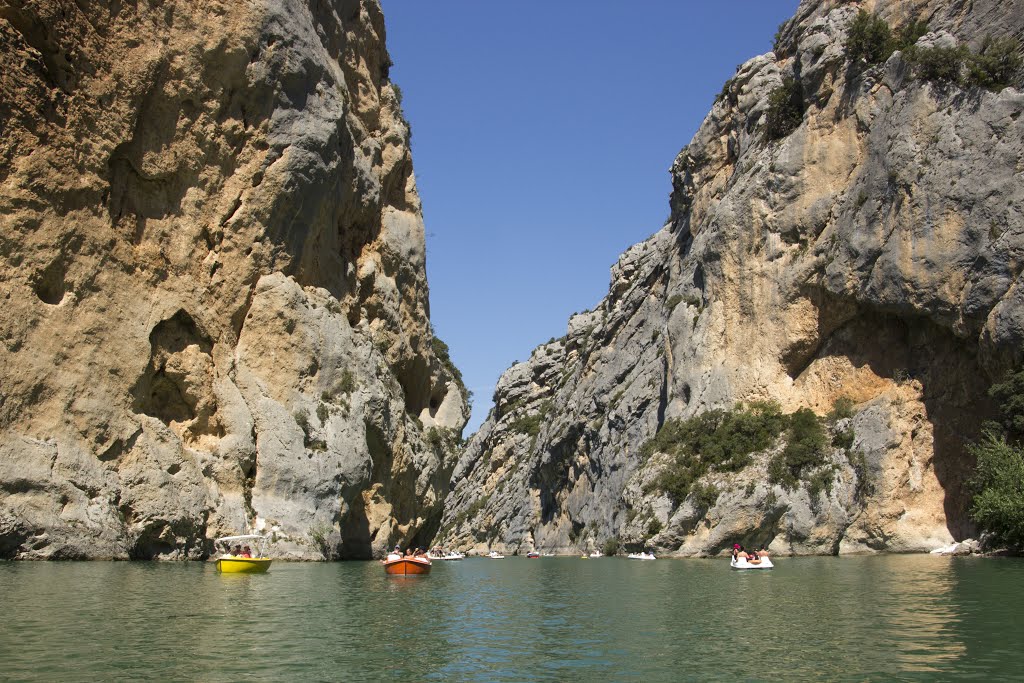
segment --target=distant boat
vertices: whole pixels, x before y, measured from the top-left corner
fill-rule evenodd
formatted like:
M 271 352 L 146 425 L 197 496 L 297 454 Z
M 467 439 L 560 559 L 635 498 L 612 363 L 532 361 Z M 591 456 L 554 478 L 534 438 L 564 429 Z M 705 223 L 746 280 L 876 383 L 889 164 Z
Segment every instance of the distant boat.
M 529 551 L 526 555 L 527 558 L 531 559 L 535 559 L 540 557 L 541 556 L 539 552 L 535 551 Z
M 598 551 L 595 551 L 590 553 L 589 557 L 592 558 L 599 558 L 604 556 L 602 552 Z
M 488 553 L 487 557 L 491 559 L 504 559 L 505 557 L 504 555 L 492 550 L 490 553 Z
M 431 560 L 435 560 L 452 561 L 464 559 L 465 555 L 462 553 L 456 551 L 448 550 L 436 552 L 433 550 L 427 552 L 427 557 Z
M 267 572 L 273 560 L 265 556 L 266 547 L 268 540 L 267 536 L 257 535 L 240 535 L 218 538 L 214 541 L 215 546 L 219 544 L 227 550 L 216 561 L 216 569 L 222 573 L 263 573 Z M 247 557 L 243 555 L 236 555 L 231 552 L 232 544 L 238 545 L 251 543 L 256 546 L 256 557 Z
M 642 553 L 632 553 L 626 556 L 628 559 L 643 560 L 655 560 L 656 556 L 652 553 L 640 552 Z
M 431 568 L 431 562 L 427 557 L 421 556 L 399 556 L 396 554 L 392 554 L 382 561 L 386 574 L 391 575 L 407 576 L 414 575 L 424 575 L 429 573 Z
M 773 565 L 770 559 L 766 557 L 758 560 L 749 561 L 745 558 L 730 558 L 730 565 L 732 569 L 742 570 L 747 569 L 772 569 Z

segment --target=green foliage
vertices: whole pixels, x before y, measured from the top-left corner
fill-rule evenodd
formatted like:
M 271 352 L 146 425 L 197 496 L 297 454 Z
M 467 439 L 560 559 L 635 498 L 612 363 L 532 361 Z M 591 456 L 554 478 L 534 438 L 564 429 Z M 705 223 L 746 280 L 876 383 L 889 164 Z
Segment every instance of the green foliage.
M 297 410 L 293 413 L 293 417 L 297 425 L 302 429 L 304 436 L 308 439 L 311 432 L 311 428 L 308 415 L 305 411 Z
M 357 387 L 355 376 L 347 367 L 342 372 L 339 380 L 337 384 L 337 391 L 342 394 L 351 394 Z
M 768 103 L 768 109 L 766 115 L 766 133 L 769 139 L 774 140 L 785 137 L 795 130 L 801 123 L 804 112 L 804 104 L 802 86 L 795 78 L 788 76 L 783 79 L 783 84 L 770 93 Z
M 834 421 L 841 419 L 851 418 L 855 413 L 854 406 L 856 405 L 851 397 L 843 396 L 836 399 L 833 403 L 832 409 L 828 415 L 829 420 Z
M 316 412 L 319 421 L 322 424 L 326 423 L 327 419 L 329 418 L 330 412 L 328 406 L 322 402 L 318 404 Z
M 522 416 L 513 421 L 510 427 L 512 431 L 528 435 L 535 438 L 539 433 L 541 426 L 552 409 L 553 405 L 550 399 L 545 401 L 538 407 L 538 412 L 528 415 Z
M 754 402 L 745 407 L 741 405 L 735 411 L 711 410 L 686 420 L 668 419 L 654 438 L 647 441 L 641 448 L 641 456 L 647 460 L 655 451 L 674 456 L 674 461 L 660 474 L 651 487 L 668 494 L 677 505 L 687 497 L 694 482 L 709 471 L 736 472 L 750 464 L 750 454 L 770 447 L 784 428 L 786 421 L 778 404 L 770 402 Z
M 603 546 L 603 553 L 607 556 L 615 556 L 619 551 L 620 543 L 617 537 L 611 537 L 606 540 Z
M 986 36 L 979 52 L 970 56 L 968 63 L 968 79 L 970 84 L 978 86 L 994 91 L 998 91 L 1013 84 L 1018 77 L 1022 65 L 1020 41 L 1011 36 L 996 38 Z
M 895 49 L 895 45 L 892 34 L 888 25 L 884 20 L 861 9 L 851 24 L 847 36 L 845 47 L 845 54 L 848 60 L 855 66 L 877 64 L 886 61 Z
M 1001 382 L 991 386 L 988 393 L 998 403 L 1000 410 L 1001 424 L 1012 444 L 1019 445 L 1024 439 L 1024 371 L 1010 374 Z
M 787 19 L 779 24 L 773 38 L 773 50 L 777 57 L 782 55 L 783 47 L 782 42 L 784 30 L 789 22 Z
M 906 49 L 907 58 L 919 78 L 932 82 L 981 87 L 993 91 L 998 91 L 1013 84 L 1019 79 L 1022 66 L 1021 47 L 1019 40 L 1011 36 L 995 38 L 987 35 L 977 53 L 972 53 L 966 46 L 948 47 L 915 47 Z
M 963 47 L 942 47 L 936 46 L 916 48 L 907 52 L 908 60 L 914 68 L 915 73 L 919 78 L 936 83 L 963 83 L 962 73 L 965 63 L 969 56 L 969 52 Z
M 663 528 L 663 524 L 656 518 L 652 518 L 649 522 L 647 528 L 647 532 L 648 538 L 656 535 L 661 532 Z
M 810 478 L 807 489 L 812 501 L 816 500 L 823 490 L 826 494 L 831 494 L 834 478 L 834 469 L 830 467 L 817 470 Z
M 715 504 L 721 492 L 717 487 L 711 484 L 695 487 L 692 494 L 692 500 L 693 504 L 696 509 L 706 511 L 711 509 Z
M 855 432 L 851 427 L 835 434 L 832 440 L 832 445 L 847 451 L 852 447 L 855 437 Z
M 1018 549 L 1024 547 L 1024 451 L 1007 443 L 1003 436 L 990 429 L 984 432 L 980 443 L 968 447 L 977 460 L 977 468 L 970 483 L 974 495 L 970 511 L 972 516 L 982 529 L 992 534 L 996 541 Z
M 805 407 L 790 415 L 786 446 L 769 464 L 769 482 L 783 485 L 787 489 L 794 489 L 805 472 L 824 463 L 828 441 L 820 420 L 814 412 Z
M 857 498 L 862 498 L 873 493 L 874 490 L 865 456 L 863 452 L 858 450 L 853 452 L 847 451 L 848 460 L 850 464 L 857 476 L 856 492 Z
M 667 309 L 671 312 L 683 299 L 682 295 L 678 294 L 673 294 L 667 301 L 665 305 Z
M 894 46 L 896 50 L 905 51 L 914 46 L 918 40 L 928 32 L 927 22 L 923 21 L 913 20 L 899 29 L 896 34 Z
M 454 364 L 450 356 L 450 350 L 448 345 L 436 335 L 432 337 L 431 346 L 435 356 L 452 377 L 461 391 L 468 401 L 471 401 L 472 393 L 466 386 L 460 370 Z

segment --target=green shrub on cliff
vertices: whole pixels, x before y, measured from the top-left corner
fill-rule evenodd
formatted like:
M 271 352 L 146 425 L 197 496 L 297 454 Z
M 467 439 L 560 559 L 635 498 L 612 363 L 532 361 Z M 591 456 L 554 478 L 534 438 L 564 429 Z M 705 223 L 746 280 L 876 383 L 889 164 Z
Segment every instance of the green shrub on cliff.
M 801 123 L 804 112 L 804 104 L 802 87 L 799 81 L 790 76 L 785 76 L 782 85 L 770 92 L 766 117 L 766 133 L 769 139 L 773 140 L 785 137 L 795 130 Z
M 881 63 L 887 60 L 894 50 L 895 46 L 892 34 L 888 25 L 884 20 L 861 9 L 851 24 L 849 28 L 845 45 L 845 55 L 853 65 L 874 64 Z
M 968 78 L 970 83 L 993 91 L 998 91 L 1013 84 L 1019 77 L 1022 64 L 1020 41 L 1011 36 L 996 38 L 986 36 L 978 53 L 971 55 L 968 61 Z
M 1019 549 L 1024 548 L 1024 450 L 1007 443 L 1005 437 L 994 430 L 990 429 L 985 431 L 980 442 L 969 447 L 970 452 L 977 458 L 977 466 L 970 484 L 974 493 L 970 514 L 982 530 L 991 533 L 995 542 Z
M 1009 374 L 1002 382 L 992 385 L 988 392 L 999 407 L 999 421 L 985 423 L 980 441 L 967 448 L 976 459 L 976 470 L 969 483 L 973 496 L 970 513 L 981 529 L 992 536 L 993 542 L 1024 550 L 1024 371 Z
M 769 482 L 783 485 L 786 489 L 794 489 L 806 473 L 825 463 L 825 458 L 828 441 L 825 431 L 818 416 L 809 409 L 803 408 L 790 415 L 786 447 L 769 462 Z
M 674 460 L 647 489 L 664 491 L 677 504 L 682 503 L 690 493 L 694 483 L 710 471 L 733 472 L 741 470 L 751 462 L 750 454 L 770 448 L 785 427 L 786 419 L 777 403 L 770 402 L 753 402 L 747 405 L 739 404 L 734 411 L 711 410 L 686 420 L 668 419 L 655 436 L 642 446 L 641 455 L 645 460 L 655 452 L 661 452 L 674 456 Z

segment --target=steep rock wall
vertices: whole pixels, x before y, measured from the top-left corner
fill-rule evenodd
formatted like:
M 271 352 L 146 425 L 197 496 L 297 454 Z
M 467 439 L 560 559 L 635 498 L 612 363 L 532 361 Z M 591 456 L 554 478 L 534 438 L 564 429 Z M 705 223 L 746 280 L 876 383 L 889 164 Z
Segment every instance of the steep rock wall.
M 964 480 L 972 465 L 962 446 L 990 410 L 984 394 L 990 382 L 1021 361 L 1024 307 L 1017 284 L 1023 262 L 1024 93 L 1012 87 L 997 92 L 919 79 L 900 51 L 875 67 L 853 68 L 843 54 L 848 28 L 860 7 L 876 12 L 895 28 L 915 19 L 929 22 L 919 46 L 961 43 L 977 49 L 987 32 L 1022 35 L 1024 14 L 1020 3 L 927 1 L 858 3 L 806 0 L 781 31 L 778 50 L 739 66 L 693 139 L 672 165 L 671 219 L 656 235 L 627 251 L 613 268 L 609 294 L 595 309 L 572 317 L 566 337 L 538 348 L 528 361 L 509 368 L 497 385 L 494 410 L 467 448 L 455 470 L 440 540 L 470 550 L 579 552 L 613 542 L 683 555 L 715 555 L 737 542 L 770 544 L 774 551 L 793 554 L 927 550 L 973 533 L 965 512 Z M 652 485 L 670 463 L 664 453 L 644 458 L 640 448 L 670 418 L 687 418 L 741 401 L 776 400 L 787 413 L 806 406 L 822 416 L 842 397 L 854 400 L 856 413 L 831 425 L 829 435 L 854 430 L 850 448 L 829 448 L 821 473 L 829 477 L 823 491 L 804 482 L 793 490 L 768 481 L 767 470 L 774 451 L 761 452 L 739 473 L 709 473 L 701 482 L 719 492 L 713 504 L 693 494 L 678 502 Z M 769 96 L 790 75 L 800 84 L 806 109 L 796 130 L 775 141 L 764 132 Z
M 211 537 L 253 529 L 273 531 L 277 553 L 300 558 L 369 557 L 394 542 L 412 543 L 434 534 L 454 461 L 451 446 L 467 415 L 463 388 L 447 358 L 438 358 L 430 326 L 422 220 L 398 89 L 388 79 L 383 17 L 377 0 L 113 3 L 96 0 L 3 0 L 0 4 L 0 258 L 2 262 L 0 327 L 0 558 L 200 558 L 211 552 Z

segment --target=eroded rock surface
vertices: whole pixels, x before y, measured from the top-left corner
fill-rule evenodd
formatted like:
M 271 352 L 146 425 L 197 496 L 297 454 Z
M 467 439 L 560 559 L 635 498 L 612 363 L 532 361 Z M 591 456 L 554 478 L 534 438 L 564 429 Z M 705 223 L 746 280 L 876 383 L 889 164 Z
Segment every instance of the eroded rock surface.
M 467 416 L 463 387 L 446 357 L 440 358 L 430 329 L 422 220 L 398 89 L 389 81 L 382 12 L 376 0 L 116 3 L 97 0 L 1 0 L 0 5 L 0 302 L 0 558 L 200 558 L 211 552 L 209 538 L 254 528 L 274 533 L 277 553 L 299 558 L 369 557 L 394 542 L 423 543 L 437 528 L 453 462 L 452 445 Z
M 1019 284 L 1023 247 L 1024 93 L 1012 86 L 999 91 L 924 81 L 898 50 L 883 64 L 855 69 L 843 55 L 847 29 L 861 6 L 882 16 L 895 29 L 915 19 L 929 23 L 919 45 L 962 44 L 977 50 L 987 32 L 1022 35 L 1024 11 L 1020 3 L 996 0 L 851 3 L 805 0 L 780 34 L 779 51 L 752 58 L 730 79 L 691 143 L 680 152 L 671 170 L 674 185 L 669 222 L 651 238 L 627 251 L 613 268 L 608 296 L 593 310 L 573 317 L 563 338 L 538 348 L 528 361 L 511 367 L 498 382 L 495 408 L 456 466 L 441 541 L 470 550 L 579 552 L 616 540 L 629 550 L 647 546 L 664 554 L 715 555 L 739 541 L 793 554 L 931 550 L 970 535 L 963 484 L 971 464 L 962 446 L 990 410 L 984 394 L 991 382 L 1021 361 L 1024 309 Z M 787 413 L 805 407 L 823 416 L 840 397 L 854 400 L 856 414 L 830 426 L 830 435 L 853 428 L 853 444 L 826 452 L 827 487 L 790 489 L 768 482 L 769 449 L 738 473 L 708 474 L 701 483 L 720 492 L 709 508 L 692 496 L 677 502 L 650 485 L 669 463 L 663 453 L 644 459 L 639 449 L 670 418 L 686 418 L 741 401 L 776 400 Z M 769 95 L 790 75 L 800 84 L 806 109 L 797 129 L 775 141 L 764 133 Z

